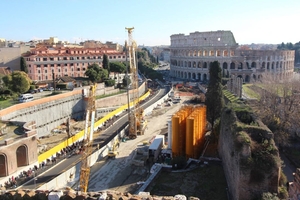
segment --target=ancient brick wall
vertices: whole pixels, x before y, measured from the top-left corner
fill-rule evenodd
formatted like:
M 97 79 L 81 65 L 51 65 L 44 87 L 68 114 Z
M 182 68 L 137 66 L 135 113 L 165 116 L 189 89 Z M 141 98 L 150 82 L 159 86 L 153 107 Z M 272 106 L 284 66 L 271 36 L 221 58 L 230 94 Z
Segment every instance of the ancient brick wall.
M 261 194 L 265 192 L 278 193 L 278 188 L 280 172 L 280 165 L 275 161 L 280 160 L 278 151 L 272 139 L 272 135 L 269 129 L 264 126 L 261 122 L 256 126 L 251 126 L 240 122 L 235 113 L 231 108 L 226 108 L 223 112 L 221 118 L 221 122 L 218 151 L 222 160 L 224 170 L 227 181 L 231 199 L 238 200 L 246 200 L 260 197 Z M 259 157 L 255 157 L 257 151 L 264 148 L 264 144 L 268 146 L 265 148 L 273 148 L 268 158 L 269 160 L 263 160 Z M 262 144 L 256 141 L 265 141 Z M 269 162 L 273 164 L 268 167 Z M 254 137 L 258 140 L 254 141 Z

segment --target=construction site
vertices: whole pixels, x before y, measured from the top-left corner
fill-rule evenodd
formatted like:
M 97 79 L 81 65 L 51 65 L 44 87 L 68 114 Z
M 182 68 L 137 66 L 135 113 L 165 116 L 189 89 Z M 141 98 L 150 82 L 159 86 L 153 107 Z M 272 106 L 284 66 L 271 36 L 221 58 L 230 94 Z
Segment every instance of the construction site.
M 20 189 L 33 187 L 39 191 L 53 191 L 47 197 L 62 196 L 67 193 L 57 192 L 68 189 L 67 195 L 71 196 L 76 193 L 82 195 L 92 192 L 101 191 L 101 195 L 110 191 L 122 193 L 130 193 L 140 195 L 152 195 L 173 196 L 180 193 L 189 196 L 199 197 L 209 193 L 212 187 L 198 193 L 193 185 L 202 184 L 198 183 L 199 178 L 209 170 L 215 175 L 222 176 L 222 167 L 218 164 L 211 167 L 205 157 L 208 156 L 212 157 L 216 156 L 214 151 L 209 151 L 209 137 L 207 137 L 206 106 L 199 104 L 189 104 L 192 98 L 202 95 L 196 87 L 180 84 L 170 90 L 161 91 L 164 96 L 146 108 L 141 102 L 149 98 L 150 92 L 146 91 L 141 93 L 135 56 L 136 44 L 132 37 L 133 28 L 126 28 L 128 35 L 128 39 L 126 48 L 129 60 L 131 77 L 132 78 L 131 93 L 127 93 L 128 104 L 120 107 L 102 118 L 96 118 L 97 107 L 96 98 L 97 85 L 91 85 L 81 98 L 64 95 L 66 98 L 76 98 L 76 106 L 80 109 L 78 105 L 85 105 L 84 115 L 85 121 L 69 119 L 52 130 L 50 135 L 38 136 L 35 130 L 36 124 L 32 122 L 27 122 L 25 132 L 28 139 L 35 142 L 35 147 L 26 152 L 34 152 L 35 157 L 29 160 L 25 154 L 17 154 L 16 160 L 20 160 L 15 168 L 9 169 L 7 164 L 8 158 L 4 156 L 0 157 L 0 163 L 4 166 L 0 174 L 11 176 L 10 181 L 19 178 L 16 169 L 22 166 L 27 166 L 34 182 L 27 186 L 13 184 Z M 56 177 L 44 183 L 38 183 L 39 178 L 35 178 L 39 168 L 50 170 L 56 166 L 56 160 L 60 159 L 64 157 L 59 163 L 63 164 L 69 159 L 77 159 L 76 164 Z M 226 195 L 226 182 L 224 177 L 218 187 L 214 186 L 213 190 L 218 190 L 219 194 Z M 129 124 L 121 128 L 112 135 L 111 130 L 123 118 Z M 179 175 L 172 178 L 172 183 L 166 183 L 169 181 L 156 182 L 159 178 L 167 176 L 171 178 L 174 171 Z M 196 176 L 191 174 L 196 171 L 197 177 L 190 185 L 188 179 L 184 184 L 185 176 Z M 30 145 L 16 145 L 19 153 Z M 175 186 L 172 190 L 158 185 L 162 183 Z M 2 184 L 2 191 L 8 195 L 8 188 L 5 181 L 5 188 Z M 15 115 L 9 115 L 10 119 L 18 119 L 16 116 L 21 114 L 16 113 Z M 25 115 L 33 113 L 28 107 Z M 44 169 L 40 176 L 47 173 Z M 32 102 L 27 102 L 29 106 L 33 106 Z M 181 190 L 177 190 L 178 184 L 180 184 Z M 107 137 L 106 142 L 101 137 Z M 5 139 L 5 146 L 9 140 Z M 74 92 L 80 96 L 80 92 Z M 158 96 L 158 92 L 152 96 Z M 214 162 L 219 163 L 218 158 Z M 8 154 L 3 151 L 2 155 Z M 177 183 L 174 179 L 182 182 Z M 0 150 L 5 150 L 3 146 Z

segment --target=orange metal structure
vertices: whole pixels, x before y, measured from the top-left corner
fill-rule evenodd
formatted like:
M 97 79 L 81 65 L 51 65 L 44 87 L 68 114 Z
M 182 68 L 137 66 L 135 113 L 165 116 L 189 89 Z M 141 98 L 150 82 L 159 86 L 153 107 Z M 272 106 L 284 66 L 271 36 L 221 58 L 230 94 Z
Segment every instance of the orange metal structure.
M 197 107 L 190 106 L 186 106 L 173 115 L 172 120 L 172 151 L 173 157 L 182 156 L 189 158 L 199 158 L 200 156 L 201 149 L 204 143 L 204 138 L 206 130 L 206 106 L 195 106 Z

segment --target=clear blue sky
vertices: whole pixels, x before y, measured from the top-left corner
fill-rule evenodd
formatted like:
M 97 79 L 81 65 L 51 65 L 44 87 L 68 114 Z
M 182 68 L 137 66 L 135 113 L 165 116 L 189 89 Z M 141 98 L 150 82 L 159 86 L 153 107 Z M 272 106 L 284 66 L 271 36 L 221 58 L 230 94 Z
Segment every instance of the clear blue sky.
M 93 40 L 99 40 L 102 42 L 111 41 L 123 44 L 127 37 L 127 33 L 124 27 L 135 27 L 133 36 L 138 45 L 145 45 L 149 46 L 158 45 L 170 45 L 170 35 L 181 33 L 187 34 L 197 31 L 201 32 L 205 31 L 228 30 L 232 31 L 238 44 L 262 43 L 275 44 L 283 42 L 290 42 L 294 43 L 300 41 L 300 0 L 1 0 L 0 23 L 0 38 L 4 38 L 8 40 L 17 40 L 28 41 L 32 39 L 46 39 L 51 36 L 55 36 L 62 40 L 66 40 L 72 42 L 80 42 L 88 39 Z

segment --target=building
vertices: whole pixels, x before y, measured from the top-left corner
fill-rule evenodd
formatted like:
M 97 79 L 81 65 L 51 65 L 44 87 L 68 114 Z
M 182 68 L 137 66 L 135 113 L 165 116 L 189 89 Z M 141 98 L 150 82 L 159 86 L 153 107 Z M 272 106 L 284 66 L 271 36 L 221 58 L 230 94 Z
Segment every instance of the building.
M 211 62 L 218 61 L 222 70 L 222 75 L 228 77 L 235 75 L 242 78 L 244 82 L 252 82 L 260 79 L 264 76 L 268 76 L 275 80 L 289 79 L 293 77 L 295 52 L 292 50 L 247 50 L 239 49 L 232 32 L 230 31 L 213 31 L 209 32 L 195 32 L 188 35 L 180 34 L 171 35 L 170 56 L 170 72 L 171 76 L 183 79 L 203 81 L 209 80 L 209 66 Z
M 33 81 L 37 81 L 52 80 L 52 77 L 57 78 L 65 76 L 76 77 L 85 77 L 85 72 L 88 66 L 94 63 L 99 64 L 101 67 L 102 65 L 103 56 L 105 53 L 110 61 L 125 61 L 126 59 L 125 53 L 121 52 L 108 48 L 82 48 L 60 47 L 53 47 L 49 48 L 45 47 L 38 48 L 30 49 L 30 53 L 23 55 L 26 60 L 28 68 L 28 75 Z
M 30 50 L 30 48 L 29 46 L 21 45 L 17 47 L 6 47 L 0 48 L 0 67 L 7 67 L 11 69 L 12 71 L 19 70 L 20 70 L 20 59 L 22 54 Z
M 120 52 L 124 51 L 123 50 L 123 46 L 117 43 L 115 43 L 107 41 L 105 44 L 108 48 L 114 49 Z

